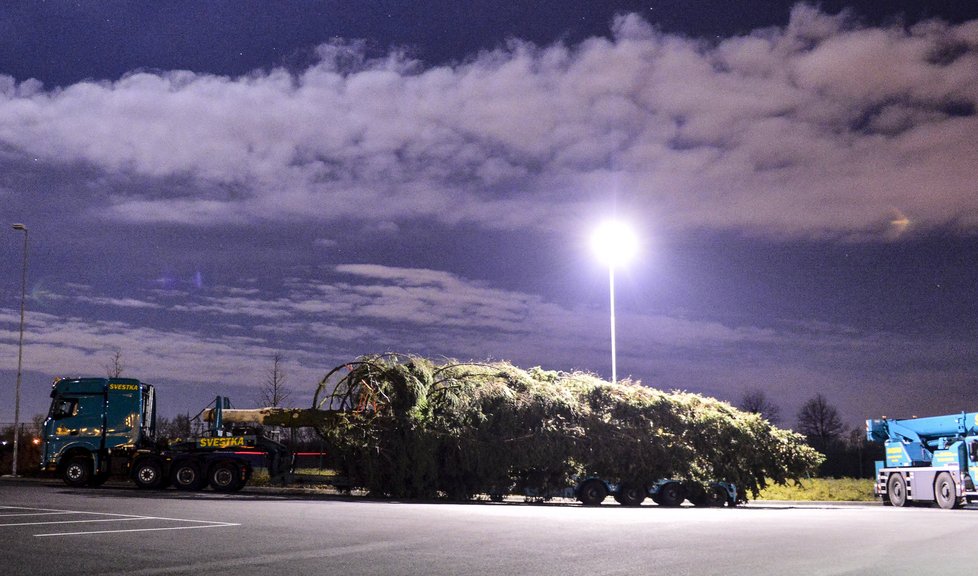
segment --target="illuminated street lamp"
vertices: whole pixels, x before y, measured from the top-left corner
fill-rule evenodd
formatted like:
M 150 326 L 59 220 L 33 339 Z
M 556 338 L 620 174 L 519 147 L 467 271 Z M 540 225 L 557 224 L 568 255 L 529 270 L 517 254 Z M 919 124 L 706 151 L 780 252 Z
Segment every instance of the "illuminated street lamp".
M 636 236 L 628 226 L 618 221 L 605 221 L 595 232 L 592 238 L 592 245 L 595 253 L 609 266 L 610 291 L 611 356 L 612 360 L 612 383 L 617 382 L 616 357 L 615 285 L 615 268 L 627 263 L 634 256 L 638 244 Z
M 23 264 L 22 275 L 22 289 L 20 313 L 20 329 L 16 383 L 15 402 L 15 413 L 13 449 L 12 476 L 17 477 L 18 450 L 20 395 L 22 376 L 22 366 L 24 329 L 26 290 L 26 283 L 28 256 L 28 232 L 25 225 L 17 223 L 12 226 L 14 230 L 22 231 L 24 235 Z

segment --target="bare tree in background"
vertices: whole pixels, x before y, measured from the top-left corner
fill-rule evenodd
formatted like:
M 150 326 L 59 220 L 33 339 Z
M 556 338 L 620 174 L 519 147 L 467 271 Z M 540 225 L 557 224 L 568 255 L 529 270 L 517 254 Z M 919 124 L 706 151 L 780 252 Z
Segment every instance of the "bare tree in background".
M 285 376 L 283 368 L 283 358 L 280 352 L 273 355 L 273 366 L 268 372 L 261 389 L 259 401 L 260 407 L 285 407 L 284 404 L 291 394 L 291 391 L 284 386 Z
M 825 397 L 820 393 L 806 402 L 798 412 L 798 432 L 806 436 L 811 446 L 823 452 L 843 437 L 845 427 L 835 407 L 828 403 Z
M 191 424 L 189 416 L 185 414 L 180 414 L 171 420 L 161 416 L 157 420 L 157 432 L 160 437 L 167 438 L 188 438 L 192 435 Z
M 120 349 L 115 349 L 112 358 L 105 366 L 108 378 L 118 378 L 122 375 L 124 367 L 122 360 L 122 354 Z
M 778 424 L 780 421 L 780 408 L 767 397 L 766 393 L 758 389 L 749 389 L 744 392 L 738 406 L 741 410 L 752 413 L 758 414 L 773 424 Z

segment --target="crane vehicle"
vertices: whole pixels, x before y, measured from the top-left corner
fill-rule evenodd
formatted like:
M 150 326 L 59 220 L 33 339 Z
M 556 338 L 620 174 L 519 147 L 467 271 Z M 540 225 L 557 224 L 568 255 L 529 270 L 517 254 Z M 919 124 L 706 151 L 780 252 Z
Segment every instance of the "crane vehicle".
M 876 462 L 876 480 L 874 491 L 886 504 L 901 507 L 916 502 L 937 503 L 941 508 L 952 509 L 978 499 L 974 476 L 978 466 L 978 413 L 960 413 L 923 418 L 903 419 L 867 419 L 867 439 L 885 444 L 884 460 Z
M 217 396 L 210 427 L 199 436 L 186 438 L 162 438 L 157 432 L 155 387 L 137 380 L 118 378 L 74 378 L 56 380 L 52 386 L 50 410 L 43 426 L 42 470 L 56 473 L 70 486 L 98 486 L 114 475 L 128 477 L 141 489 L 163 488 L 170 484 L 181 490 L 199 490 L 208 485 L 216 491 L 229 492 L 238 490 L 246 484 L 256 466 L 267 468 L 271 477 L 288 470 L 289 453 L 284 446 L 262 435 L 260 428 L 223 423 L 222 412 L 231 406 L 227 398 Z

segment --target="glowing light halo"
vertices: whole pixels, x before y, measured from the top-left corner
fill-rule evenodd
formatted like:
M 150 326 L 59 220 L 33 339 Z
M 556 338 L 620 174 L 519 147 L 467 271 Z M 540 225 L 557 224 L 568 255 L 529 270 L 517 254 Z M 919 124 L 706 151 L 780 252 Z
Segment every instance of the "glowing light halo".
M 621 267 L 633 259 L 638 250 L 638 239 L 631 227 L 622 221 L 614 220 L 606 220 L 596 229 L 592 236 L 592 248 L 597 256 L 610 267 Z

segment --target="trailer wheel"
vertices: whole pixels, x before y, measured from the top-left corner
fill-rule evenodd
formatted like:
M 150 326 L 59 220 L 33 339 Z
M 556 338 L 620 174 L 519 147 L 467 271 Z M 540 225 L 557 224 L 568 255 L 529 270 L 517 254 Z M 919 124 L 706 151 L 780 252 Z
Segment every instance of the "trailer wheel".
M 601 504 L 608 494 L 607 486 L 599 479 L 586 480 L 578 489 L 577 498 L 584 506 L 596 506 Z
M 202 472 L 200 466 L 195 462 L 191 460 L 185 460 L 174 464 L 171 476 L 171 482 L 177 490 L 194 491 L 201 490 L 206 484 L 206 478 Z
M 693 505 L 699 507 L 723 507 L 728 504 L 730 500 L 729 495 L 723 487 L 718 485 L 714 485 L 702 490 L 701 493 L 689 498 Z
M 82 456 L 75 456 L 68 460 L 62 472 L 62 479 L 68 486 L 75 487 L 82 487 L 88 485 L 92 474 L 93 465 L 90 458 Z
M 658 492 L 655 501 L 660 505 L 666 507 L 679 507 L 685 499 L 685 494 L 682 485 L 678 482 L 668 482 L 661 487 Z
M 156 457 L 144 457 L 137 461 L 132 468 L 132 478 L 137 487 L 141 489 L 157 489 L 164 486 L 164 481 L 161 462 Z
M 948 472 L 940 472 L 936 478 L 934 488 L 935 498 L 940 508 L 948 510 L 960 507 L 960 500 L 957 495 L 956 491 L 956 487 L 952 477 Z
M 904 507 L 910 504 L 909 498 L 907 496 L 907 490 L 906 481 L 901 472 L 896 472 L 891 474 L 887 482 L 887 486 L 888 498 L 891 504 L 895 507 Z
M 624 483 L 620 487 L 615 499 L 623 506 L 627 506 L 631 507 L 640 506 L 645 499 L 647 494 L 646 490 L 642 485 L 633 483 Z
M 219 462 L 213 465 L 208 476 L 210 485 L 212 489 L 218 492 L 233 492 L 238 490 L 243 487 L 242 472 L 239 466 L 232 462 L 226 461 L 224 462 Z

